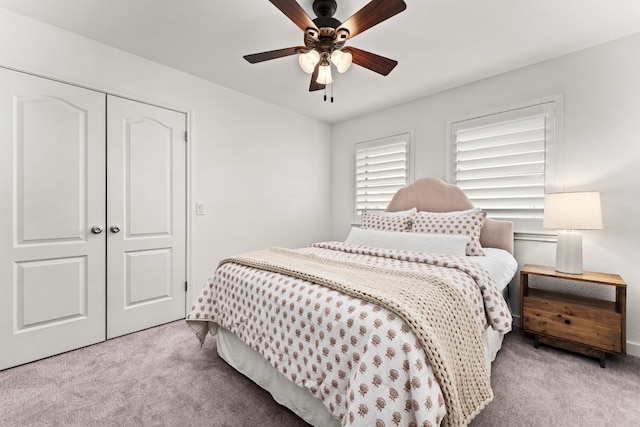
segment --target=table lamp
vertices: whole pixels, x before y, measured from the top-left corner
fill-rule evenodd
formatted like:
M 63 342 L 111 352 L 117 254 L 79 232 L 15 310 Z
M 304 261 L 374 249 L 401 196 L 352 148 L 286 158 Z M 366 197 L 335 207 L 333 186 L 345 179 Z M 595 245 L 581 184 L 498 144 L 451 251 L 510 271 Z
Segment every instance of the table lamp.
M 554 193 L 545 195 L 543 228 L 562 229 L 558 234 L 556 252 L 556 271 L 571 274 L 583 274 L 582 249 L 582 235 L 574 230 L 595 229 L 603 229 L 602 218 L 599 192 L 568 192 L 566 193 Z

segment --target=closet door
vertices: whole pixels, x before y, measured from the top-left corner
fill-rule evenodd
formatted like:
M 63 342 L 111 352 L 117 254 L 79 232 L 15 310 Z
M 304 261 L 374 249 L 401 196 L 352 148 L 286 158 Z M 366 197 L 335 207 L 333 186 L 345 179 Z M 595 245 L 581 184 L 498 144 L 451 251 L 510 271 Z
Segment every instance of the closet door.
M 105 339 L 105 225 L 105 94 L 0 68 L 0 349 L 0 369 L 6 368 L 98 342 Z
M 181 113 L 117 97 L 107 96 L 107 143 L 108 163 L 107 202 L 107 339 L 185 317 L 186 221 L 186 115 Z

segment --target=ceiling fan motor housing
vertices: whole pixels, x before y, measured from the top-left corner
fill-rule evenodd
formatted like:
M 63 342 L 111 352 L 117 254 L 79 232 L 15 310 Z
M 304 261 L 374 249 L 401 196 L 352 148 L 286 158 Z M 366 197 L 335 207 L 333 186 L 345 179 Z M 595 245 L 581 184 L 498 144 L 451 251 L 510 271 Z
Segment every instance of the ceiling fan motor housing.
M 344 29 L 339 32 L 342 34 L 336 34 L 336 29 L 343 23 L 333 17 L 337 9 L 337 4 L 335 0 L 314 0 L 313 5 L 313 9 L 317 17 L 313 21 L 319 32 L 316 32 L 315 29 L 307 29 L 305 36 L 305 45 L 310 48 L 314 48 L 321 52 L 330 52 L 343 46 L 348 37 L 348 30 Z
M 332 17 L 335 13 L 337 9 L 337 2 L 334 0 L 314 0 L 313 5 L 313 10 L 317 17 Z
M 323 28 L 331 28 L 335 30 L 337 28 L 343 23 L 333 17 L 337 9 L 337 4 L 335 0 L 314 0 L 313 5 L 313 9 L 317 17 L 313 21 L 317 28 L 321 30 L 321 35 L 325 35 L 322 32 Z

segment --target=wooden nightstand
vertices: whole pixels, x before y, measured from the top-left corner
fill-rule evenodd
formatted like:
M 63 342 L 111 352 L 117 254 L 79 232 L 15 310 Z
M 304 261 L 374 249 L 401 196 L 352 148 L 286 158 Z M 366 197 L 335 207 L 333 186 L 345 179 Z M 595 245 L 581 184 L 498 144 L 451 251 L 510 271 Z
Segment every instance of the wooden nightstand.
M 591 272 L 580 274 L 559 273 L 551 267 L 526 264 L 520 271 L 520 284 L 521 321 L 523 330 L 534 334 L 534 344 L 537 349 L 539 342 L 587 355 L 599 358 L 601 367 L 605 367 L 605 353 L 626 354 L 626 284 L 619 275 Z M 530 275 L 541 276 L 592 283 L 597 286 L 615 286 L 615 302 L 602 300 L 595 298 L 570 295 L 559 292 L 529 288 L 528 281 Z

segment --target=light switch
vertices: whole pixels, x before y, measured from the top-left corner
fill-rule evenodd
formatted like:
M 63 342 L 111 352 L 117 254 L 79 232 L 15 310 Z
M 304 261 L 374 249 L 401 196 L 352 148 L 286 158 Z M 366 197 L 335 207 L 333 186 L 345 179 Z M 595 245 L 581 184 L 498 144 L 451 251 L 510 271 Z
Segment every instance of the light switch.
M 205 215 L 205 204 L 203 203 L 196 203 L 196 215 Z

